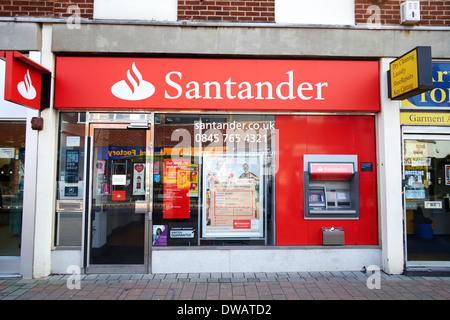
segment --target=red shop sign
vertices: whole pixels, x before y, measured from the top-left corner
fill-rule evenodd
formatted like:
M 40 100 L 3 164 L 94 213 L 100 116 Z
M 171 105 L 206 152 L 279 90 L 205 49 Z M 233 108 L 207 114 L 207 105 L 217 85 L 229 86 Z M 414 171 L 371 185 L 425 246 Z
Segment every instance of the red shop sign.
M 0 51 L 0 58 L 6 61 L 5 72 L 5 84 L 4 99 L 18 104 L 40 110 L 49 107 L 51 72 L 20 53 L 16 51 Z
M 335 163 L 337 164 L 329 163 L 311 163 L 310 166 L 311 179 L 322 179 L 331 180 L 335 179 L 339 180 L 344 179 L 348 179 L 354 174 L 353 168 L 353 164 L 349 163 Z
M 55 94 L 55 107 L 61 109 L 65 108 L 142 109 L 211 109 L 234 110 L 285 110 L 358 111 L 379 111 L 379 83 L 378 62 L 372 61 L 278 60 L 149 58 L 97 57 L 58 57 L 56 61 Z

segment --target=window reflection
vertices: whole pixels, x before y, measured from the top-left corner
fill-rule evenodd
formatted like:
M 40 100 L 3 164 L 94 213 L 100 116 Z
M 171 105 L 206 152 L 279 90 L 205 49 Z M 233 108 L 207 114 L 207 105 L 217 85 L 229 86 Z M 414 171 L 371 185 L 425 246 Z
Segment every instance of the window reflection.
M 85 113 L 77 113 L 60 113 L 59 151 L 58 156 L 57 191 L 55 246 L 81 246 L 82 220 L 82 207 L 84 192 L 85 137 Z
M 22 217 L 24 172 L 25 150 L 25 136 L 26 126 L 25 122 L 6 122 L 0 122 L 0 256 L 19 256 L 21 244 Z
M 408 139 L 404 143 L 404 167 L 406 211 L 407 245 L 407 256 L 409 261 L 421 260 L 426 261 L 440 260 L 450 262 L 450 208 L 449 204 L 450 198 L 450 141 L 442 140 L 424 140 Z

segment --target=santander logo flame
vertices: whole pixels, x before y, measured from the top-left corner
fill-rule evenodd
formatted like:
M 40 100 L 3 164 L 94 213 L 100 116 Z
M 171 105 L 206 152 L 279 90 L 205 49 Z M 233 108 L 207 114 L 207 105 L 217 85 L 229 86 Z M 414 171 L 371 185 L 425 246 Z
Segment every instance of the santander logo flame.
M 114 84 L 111 88 L 111 93 L 116 97 L 120 99 L 133 101 L 146 99 L 153 95 L 155 91 L 155 87 L 151 83 L 144 80 L 143 79 L 142 75 L 137 68 L 134 61 L 131 68 L 127 72 L 126 79 L 120 81 Z
M 37 95 L 36 89 L 33 87 L 29 71 L 29 69 L 28 69 L 24 77 L 24 81 L 19 82 L 17 86 L 17 88 L 21 96 L 29 100 L 33 100 Z

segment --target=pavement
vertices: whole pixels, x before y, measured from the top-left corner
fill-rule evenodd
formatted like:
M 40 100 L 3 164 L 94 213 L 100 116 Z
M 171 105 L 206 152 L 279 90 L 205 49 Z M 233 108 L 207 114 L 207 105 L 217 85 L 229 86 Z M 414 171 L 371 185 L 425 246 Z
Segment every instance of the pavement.
M 291 300 L 450 300 L 450 274 L 438 275 L 431 274 L 419 275 L 389 275 L 380 271 L 370 272 L 351 271 L 347 272 L 300 272 L 278 273 L 205 273 L 173 274 L 92 274 L 52 275 L 44 278 L 30 279 L 0 275 L 0 300 L 163 300 L 178 301 L 177 308 L 180 304 L 184 309 L 176 309 L 177 313 L 201 312 L 202 310 L 189 309 L 187 302 L 200 301 L 204 303 L 221 301 L 225 303 L 241 301 L 266 301 L 263 305 L 270 306 L 270 301 Z M 229 308 L 224 310 L 222 304 L 222 309 L 215 309 L 216 312 L 231 312 Z

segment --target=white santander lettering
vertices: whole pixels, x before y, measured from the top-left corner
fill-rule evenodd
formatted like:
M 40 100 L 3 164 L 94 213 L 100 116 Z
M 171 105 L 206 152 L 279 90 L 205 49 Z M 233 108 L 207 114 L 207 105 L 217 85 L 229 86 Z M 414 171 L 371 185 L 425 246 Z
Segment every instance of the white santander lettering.
M 173 71 L 168 73 L 165 78 L 167 84 L 172 87 L 176 89 L 178 93 L 176 96 L 170 96 L 166 90 L 165 93 L 165 98 L 170 99 L 176 99 L 180 97 L 182 93 L 182 87 L 178 84 L 175 82 L 171 80 L 170 76 L 173 74 L 175 74 L 179 76 L 179 77 L 181 81 L 182 76 L 181 72 L 177 72 Z
M 221 96 L 221 91 L 220 87 L 221 87 L 219 83 L 215 81 L 209 82 L 210 81 L 203 83 L 203 84 L 205 88 L 205 99 L 211 99 L 210 93 L 210 89 L 211 85 L 214 85 L 216 89 L 216 95 L 214 99 L 223 99 Z
M 278 85 L 276 89 L 277 96 L 281 99 L 285 100 L 288 99 L 292 99 L 296 98 L 293 95 L 293 72 L 292 70 L 286 73 L 287 75 L 288 73 L 288 82 L 283 82 Z M 284 86 L 287 85 L 288 87 L 288 92 L 289 92 L 288 96 L 283 96 L 281 90 L 283 85 Z
M 216 81 L 207 81 L 200 84 L 193 80 L 183 84 L 182 79 L 182 73 L 177 71 L 172 71 L 166 74 L 165 81 L 170 88 L 165 90 L 165 98 L 170 99 L 178 99 L 184 94 L 187 99 L 226 99 L 231 100 L 235 99 L 244 100 L 250 100 L 254 99 L 261 100 L 272 100 L 277 98 L 283 100 L 291 100 L 295 99 L 306 100 L 314 99 L 315 100 L 325 100 L 325 88 L 328 88 L 328 82 L 320 82 L 314 83 L 306 82 L 296 83 L 295 79 L 294 70 L 286 71 L 287 80 L 276 84 L 266 81 L 251 83 L 247 81 L 237 82 L 230 77 L 223 83 Z
M 326 82 L 322 82 L 324 83 L 317 83 L 315 84 L 317 92 L 317 94 L 315 100 L 324 100 L 324 98 L 322 96 L 322 87 L 328 87 L 328 83 Z
M 189 99 L 200 99 L 201 97 L 198 83 L 194 81 L 192 81 L 187 84 L 186 88 L 190 88 L 193 87 L 193 89 L 188 90 L 186 93 L 186 98 Z
M 305 83 L 302 83 L 298 86 L 297 91 L 298 96 L 303 100 L 308 100 L 312 98 L 312 96 L 305 96 L 302 92 L 306 90 L 311 91 L 313 88 L 311 84 L 307 82 L 303 82 Z

